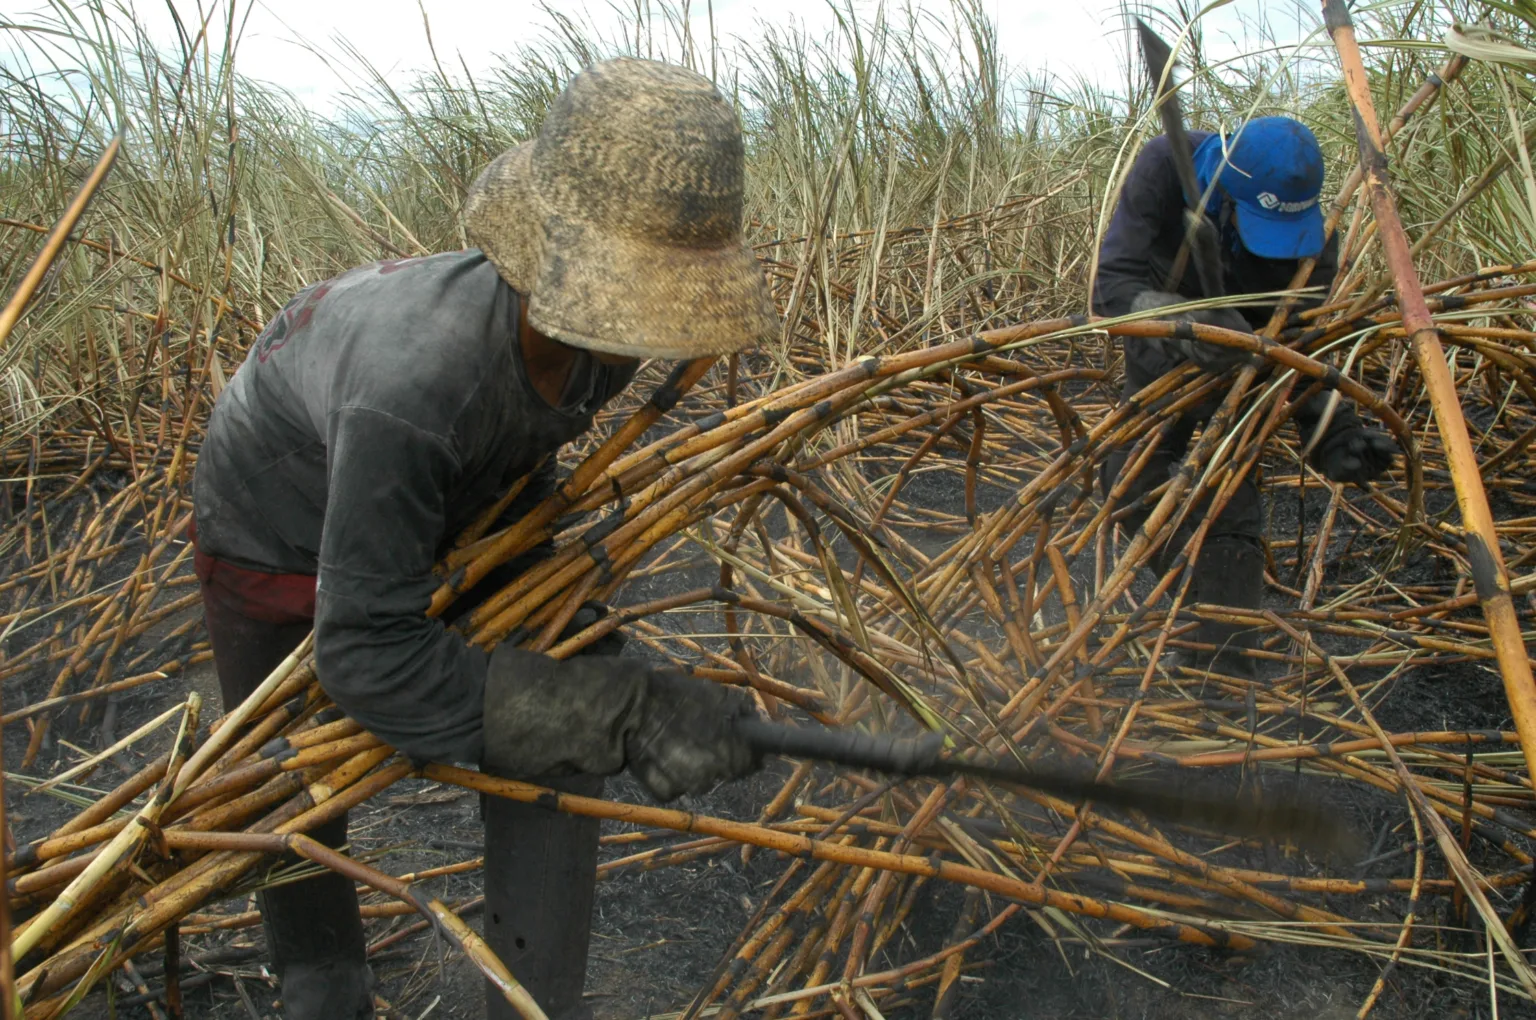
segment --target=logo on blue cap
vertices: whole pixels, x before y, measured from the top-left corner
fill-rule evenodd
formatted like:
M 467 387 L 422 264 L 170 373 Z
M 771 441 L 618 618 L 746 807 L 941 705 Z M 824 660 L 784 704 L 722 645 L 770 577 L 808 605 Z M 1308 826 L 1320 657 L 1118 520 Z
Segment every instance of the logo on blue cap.
M 1194 154 L 1196 173 L 1204 190 L 1215 178 L 1218 190 L 1234 200 L 1237 230 L 1244 247 L 1258 256 L 1275 259 L 1314 257 L 1322 252 L 1325 236 L 1319 198 L 1324 178 L 1324 163 L 1320 147 L 1312 131 L 1294 119 L 1276 116 L 1252 119 L 1227 136 L 1213 135 L 1200 144 Z
M 1288 213 L 1297 213 L 1317 205 L 1319 199 L 1315 196 L 1304 201 L 1290 202 L 1284 201 L 1271 192 L 1261 192 L 1257 197 L 1258 203 L 1267 210 L 1278 210 Z

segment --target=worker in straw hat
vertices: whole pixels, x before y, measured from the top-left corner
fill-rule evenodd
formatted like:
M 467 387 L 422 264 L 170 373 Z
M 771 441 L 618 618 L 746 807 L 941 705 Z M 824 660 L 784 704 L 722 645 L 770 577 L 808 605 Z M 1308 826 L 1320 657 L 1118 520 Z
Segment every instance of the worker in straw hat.
M 448 543 L 511 486 L 592 425 L 593 414 L 628 383 L 643 358 L 686 359 L 741 350 L 778 330 L 764 277 L 742 238 L 744 144 L 734 110 L 707 80 L 682 68 L 622 58 L 597 64 L 575 76 L 555 102 L 536 139 L 503 153 L 473 183 L 464 220 L 475 249 L 362 266 L 305 290 L 272 319 L 214 409 L 194 480 L 197 567 L 225 707 L 244 700 L 313 627 L 318 680 L 338 706 L 373 733 L 417 760 L 478 763 L 486 770 L 596 796 L 604 776 L 628 768 L 658 799 L 670 799 L 746 773 L 759 764 L 730 723 L 749 703 L 726 688 L 609 654 L 559 661 L 505 645 L 487 655 L 425 612 L 440 581 L 432 571 Z M 597 822 L 490 798 L 485 807 L 486 939 L 551 1017 L 580 1017 L 595 875 Z M 371 981 L 352 881 L 329 873 L 264 891 L 261 906 L 287 1018 L 323 1020 L 373 1016 Z M 509 523 L 552 488 L 547 465 L 504 516 Z M 344 817 L 310 834 L 334 846 L 346 841 Z M 512 1016 L 499 994 L 491 994 L 488 1015 Z
M 1310 281 L 1325 293 L 1337 269 L 1337 239 L 1326 235 L 1319 199 L 1324 179 L 1324 159 L 1313 132 L 1290 117 L 1260 117 L 1229 133 L 1189 132 L 1204 229 L 1215 233 L 1226 295 L 1267 294 L 1288 289 L 1301 259 L 1317 259 Z M 1101 247 L 1093 299 L 1095 314 L 1118 316 L 1179 304 L 1204 296 L 1194 268 L 1173 279 L 1186 238 L 1186 204 L 1171 143 L 1165 134 L 1149 141 L 1131 168 Z M 1191 600 L 1242 608 L 1260 608 L 1264 589 L 1260 499 L 1251 475 L 1238 489 L 1211 528 L 1192 569 Z M 1365 426 L 1351 406 L 1319 394 L 1295 410 L 1309 464 L 1331 481 L 1364 485 L 1391 467 L 1398 449 L 1388 434 Z M 1188 360 L 1211 372 L 1224 372 L 1245 360 L 1243 352 L 1190 338 L 1125 338 L 1125 399 Z M 1132 529 L 1141 526 L 1152 507 L 1147 495 L 1168 481 L 1182 461 L 1193 434 L 1219 407 L 1220 394 L 1180 417 L 1120 501 L 1133 509 L 1121 522 Z M 1207 650 L 1185 658 L 1190 664 L 1251 677 L 1254 661 L 1241 653 L 1256 641 L 1252 630 L 1236 625 L 1205 620 L 1194 636 Z M 1275 309 L 1273 298 L 1231 307 L 1180 312 L 1171 318 L 1251 333 L 1265 326 Z M 1154 565 L 1163 572 L 1182 549 L 1202 515 L 1198 515 L 1163 547 Z M 1107 457 L 1100 480 L 1106 494 L 1124 469 L 1130 450 L 1120 448 Z

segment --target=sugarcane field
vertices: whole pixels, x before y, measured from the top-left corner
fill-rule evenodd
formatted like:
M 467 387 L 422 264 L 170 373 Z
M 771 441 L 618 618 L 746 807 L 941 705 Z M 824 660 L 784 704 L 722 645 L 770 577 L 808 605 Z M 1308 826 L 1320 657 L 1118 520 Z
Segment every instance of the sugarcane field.
M 963 0 L 641 0 L 617 5 L 27 0 L 0 14 L 0 875 L 0 1007 L 4 1020 L 74 1017 L 241 1020 L 800 1020 L 1536 1018 L 1536 474 L 1536 7 L 1528 0 L 1046 6 Z

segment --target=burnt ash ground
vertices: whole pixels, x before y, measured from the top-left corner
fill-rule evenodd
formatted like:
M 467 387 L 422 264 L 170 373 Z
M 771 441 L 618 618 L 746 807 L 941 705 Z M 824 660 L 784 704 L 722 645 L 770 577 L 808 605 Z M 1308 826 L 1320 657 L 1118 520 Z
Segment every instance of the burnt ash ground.
M 985 1020 L 1032 1017 L 1167 1020 L 1218 1017 L 1330 1020 L 1352 1017 L 1380 972 L 1380 963 L 1352 953 L 1277 944 L 1243 956 L 1125 935 L 1100 952 L 1054 938 L 1022 915 L 967 957 L 968 970 L 949 1016 Z M 745 867 L 735 850 L 685 864 L 619 874 L 599 884 L 587 992 L 600 1020 L 664 1016 L 681 1008 L 707 979 L 786 865 L 782 856 L 759 851 Z M 353 813 L 352 851 L 390 874 L 437 867 L 480 854 L 479 798 L 409 780 Z M 1477 663 L 1405 673 L 1374 708 L 1389 730 L 1512 728 L 1498 675 Z M 279 1016 L 275 983 L 262 964 L 262 930 L 252 927 L 230 933 L 186 935 L 184 953 L 198 963 L 187 976 L 186 1017 L 216 1020 Z M 470 965 L 428 931 L 407 938 L 372 958 L 391 1017 L 482 1017 L 482 981 Z M 1307 793 L 1351 819 L 1384 859 L 1364 868 L 1342 866 L 1333 872 L 1354 878 L 1405 875 L 1409 859 L 1401 850 L 1405 816 L 1399 801 L 1354 784 L 1304 777 Z M 1397 968 L 1373 1016 L 1387 1020 L 1492 1017 L 1486 991 L 1415 967 Z M 875 965 L 893 965 L 937 951 L 949 937 L 961 908 L 962 890 L 936 882 L 924 885 L 898 941 Z M 201 665 L 178 680 L 132 692 L 113 703 L 112 731 L 123 734 L 197 688 L 211 707 L 218 702 L 212 665 Z M 776 763 L 764 775 L 682 802 L 687 810 L 751 821 L 781 784 L 785 767 Z M 50 797 L 28 796 L 10 782 L 6 809 L 20 841 L 47 833 L 75 808 Z M 1314 487 L 1300 502 L 1293 492 L 1269 495 L 1270 533 L 1279 539 L 1317 526 L 1327 502 L 1327 491 Z M 903 500 L 953 519 L 964 510 L 958 473 L 921 471 L 903 489 Z M 631 603 L 714 583 L 718 568 L 702 564 L 632 581 L 618 602 Z M 91 789 L 107 789 L 164 747 L 163 736 L 125 752 L 84 783 Z M 99 991 L 73 1015 L 149 1017 L 119 974 L 114 1005 Z M 1352 526 L 1342 521 L 1330 550 L 1329 583 L 1358 579 Z M 426 890 L 449 904 L 479 895 L 481 878 L 472 872 L 423 882 Z M 894 1020 L 931 1015 L 932 986 L 916 989 L 884 1012 Z M 655 622 L 674 632 L 719 631 L 718 613 L 664 615 Z M 964 523 L 943 528 L 907 529 L 903 534 L 930 555 L 954 540 Z M 104 746 L 101 719 L 80 726 L 71 716 L 58 722 L 59 736 L 84 746 Z M 1445 898 L 1427 897 L 1419 905 L 1420 945 L 1438 924 L 1453 927 Z M 1392 938 L 1406 906 L 1405 896 L 1381 896 L 1369 904 Z M 1441 578 L 1439 562 L 1419 553 L 1393 575 L 1415 581 Z M 52 774 L 78 759 L 52 739 L 31 775 Z M 608 796 L 645 804 L 647 796 L 626 776 L 609 781 Z M 7 767 L 16 770 L 27 733 L 19 724 L 6 731 Z M 366 924 L 372 942 L 420 919 L 410 915 Z M 983 513 L 1012 498 L 1010 489 L 983 483 L 978 496 Z M 1536 1008 L 1504 995 L 1498 1004 L 1501 1017 L 1536 1017 Z M 251 908 L 249 895 L 235 895 L 204 910 L 232 914 Z M 154 953 L 139 960 L 142 978 L 158 989 L 160 959 Z M 1244 778 L 1231 770 L 1207 778 L 1209 788 L 1235 790 Z M 601 859 L 610 861 L 656 844 L 604 847 Z M 1254 849 L 1252 866 L 1286 870 L 1288 863 Z M 1454 514 L 1448 492 L 1431 492 L 1431 511 Z M 1282 789 L 1295 780 L 1283 773 L 1264 772 L 1265 788 Z M 1494 868 L 1496 857 L 1474 841 L 1473 863 Z M 1481 936 L 1446 946 L 1480 953 Z M 1114 926 L 1090 921 L 1086 929 L 1108 939 Z M 36 678 L 7 697 L 36 696 Z M 1360 902 L 1322 903 L 1356 915 Z M 815 790 L 833 774 L 824 768 L 806 789 Z M 1282 609 L 1288 599 L 1271 590 L 1268 603 Z M 1085 583 L 1092 564 L 1077 563 L 1073 569 Z M 1429 876 L 1444 873 L 1431 854 Z M 1502 912 L 1513 903 L 1494 897 Z

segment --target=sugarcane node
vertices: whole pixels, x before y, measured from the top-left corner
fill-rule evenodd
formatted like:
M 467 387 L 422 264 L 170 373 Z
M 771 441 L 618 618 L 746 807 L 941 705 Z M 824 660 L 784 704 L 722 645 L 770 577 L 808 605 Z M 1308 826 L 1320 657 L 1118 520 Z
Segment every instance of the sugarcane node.
M 600 520 L 583 533 L 582 538 L 583 543 L 593 555 L 595 559 L 600 555 L 607 555 L 600 551 L 600 544 L 619 527 L 624 523 L 624 512 L 625 508 L 621 505 L 615 513 L 611 514 Z
M 712 431 L 727 422 L 728 418 L 724 411 L 716 411 L 703 416 L 694 423 L 694 428 L 701 433 Z
M 277 737 L 261 746 L 256 753 L 258 758 L 280 761 L 285 760 L 297 754 L 297 749 L 293 748 L 287 737 Z
M 1500 572 L 1497 562 L 1480 534 L 1471 530 L 1465 530 L 1461 535 L 1467 551 L 1467 560 L 1474 584 L 1474 588 L 1480 600 L 1487 601 L 1503 595 L 1507 596 L 1507 591 L 1500 585 Z
M 1325 25 L 1331 34 L 1341 29 L 1352 29 L 1353 25 L 1347 4 L 1342 0 L 1322 0 L 1322 5 Z

